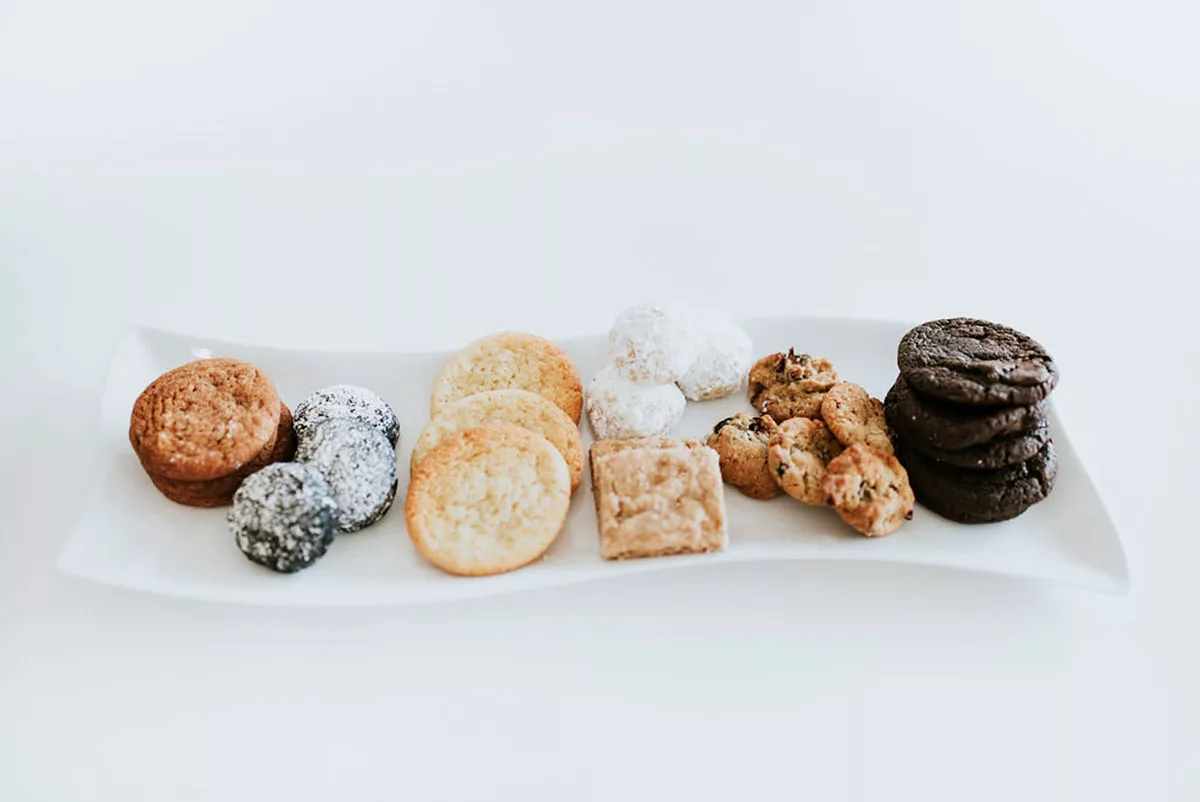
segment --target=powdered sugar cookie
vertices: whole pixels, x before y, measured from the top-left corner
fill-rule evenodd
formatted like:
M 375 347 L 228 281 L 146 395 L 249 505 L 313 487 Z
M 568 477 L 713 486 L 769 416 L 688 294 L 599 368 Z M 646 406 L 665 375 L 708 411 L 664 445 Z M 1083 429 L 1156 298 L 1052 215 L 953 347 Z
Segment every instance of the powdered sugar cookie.
M 749 370 L 753 362 L 751 337 L 723 310 L 697 307 L 693 309 L 695 334 L 699 345 L 698 356 L 677 383 L 686 397 L 691 400 L 701 401 L 726 397 L 736 392 L 746 383 Z
M 610 365 L 600 370 L 592 380 L 586 394 L 586 408 L 596 439 L 620 439 L 664 435 L 682 416 L 686 401 L 681 391 L 672 383 L 653 385 L 636 384 L 622 377 L 615 366 Z
M 677 381 L 687 372 L 698 356 L 698 349 L 693 310 L 682 304 L 661 304 L 631 307 L 620 314 L 615 320 L 609 334 L 609 351 L 610 359 L 623 378 L 638 384 L 659 385 Z

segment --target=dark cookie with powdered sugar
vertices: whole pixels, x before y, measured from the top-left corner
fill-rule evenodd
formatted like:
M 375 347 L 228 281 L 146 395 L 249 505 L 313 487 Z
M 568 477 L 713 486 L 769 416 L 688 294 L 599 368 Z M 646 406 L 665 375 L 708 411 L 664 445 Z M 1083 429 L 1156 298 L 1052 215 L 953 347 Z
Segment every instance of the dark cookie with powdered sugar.
M 307 567 L 324 555 L 334 536 L 338 510 L 333 488 L 321 472 L 312 466 L 298 463 L 274 463 L 246 478 L 236 492 L 227 519 L 238 546 L 248 559 L 277 572 L 292 573 Z
M 318 426 L 298 443 L 296 460 L 313 466 L 321 471 L 332 486 L 339 509 L 338 532 L 345 533 L 357 531 L 379 520 L 391 506 L 397 486 L 396 455 L 386 436 L 374 427 L 348 418 L 329 419 Z
M 312 392 L 297 405 L 294 412 L 294 425 L 297 437 L 301 441 L 306 440 L 321 423 L 333 419 L 352 419 L 375 428 L 385 435 L 394 448 L 400 439 L 400 429 L 398 419 L 391 407 L 371 390 L 359 386 L 342 384 L 326 387 Z

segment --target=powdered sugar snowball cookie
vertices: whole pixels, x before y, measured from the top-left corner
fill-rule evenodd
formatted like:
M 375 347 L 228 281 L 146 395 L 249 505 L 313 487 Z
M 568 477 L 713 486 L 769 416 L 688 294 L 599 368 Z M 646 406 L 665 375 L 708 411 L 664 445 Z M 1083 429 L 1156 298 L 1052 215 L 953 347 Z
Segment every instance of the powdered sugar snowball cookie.
M 313 391 L 296 406 L 293 416 L 296 435 L 300 440 L 307 439 L 320 424 L 333 418 L 346 418 L 356 420 L 377 429 L 386 436 L 392 445 L 396 446 L 400 438 L 399 422 L 392 408 L 375 393 L 367 388 L 355 385 L 341 384 L 326 387 Z
M 586 396 L 586 407 L 593 431 L 597 440 L 655 436 L 667 434 L 682 415 L 687 401 L 674 383 L 654 385 L 637 384 L 623 377 L 614 365 L 609 365 L 599 371 L 591 381 Z
M 697 359 L 699 345 L 694 328 L 694 316 L 690 306 L 674 303 L 631 307 L 617 316 L 609 333 L 609 355 L 612 363 L 624 378 L 637 384 L 660 385 L 675 382 L 683 376 Z
M 677 383 L 687 399 L 698 401 L 718 399 L 732 395 L 745 385 L 749 370 L 753 363 L 753 344 L 750 337 L 729 314 L 721 310 L 696 307 L 693 312 L 692 328 L 699 343 L 699 355 Z

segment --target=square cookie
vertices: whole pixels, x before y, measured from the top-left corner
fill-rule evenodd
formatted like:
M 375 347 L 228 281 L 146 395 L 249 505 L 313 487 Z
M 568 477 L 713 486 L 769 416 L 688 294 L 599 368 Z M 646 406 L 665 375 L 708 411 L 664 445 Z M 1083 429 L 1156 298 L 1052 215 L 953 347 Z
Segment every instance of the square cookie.
M 601 555 L 606 559 L 621 559 L 716 551 L 724 548 L 727 537 L 722 481 L 716 451 L 699 445 L 693 448 L 633 448 L 593 458 L 593 472 Z
M 700 440 L 686 439 L 668 436 L 651 436 L 626 439 L 614 439 L 600 440 L 593 443 L 589 450 L 589 458 L 592 469 L 593 491 L 596 489 L 595 468 L 596 461 L 613 454 L 631 450 L 662 449 L 691 449 L 704 447 L 704 443 Z

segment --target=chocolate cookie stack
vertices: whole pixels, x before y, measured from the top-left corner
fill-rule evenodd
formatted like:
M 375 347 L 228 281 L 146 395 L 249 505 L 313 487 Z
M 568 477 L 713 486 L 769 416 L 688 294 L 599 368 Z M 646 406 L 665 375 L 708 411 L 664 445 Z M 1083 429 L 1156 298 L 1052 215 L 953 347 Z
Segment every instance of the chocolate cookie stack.
M 1013 518 L 1050 494 L 1056 476 L 1057 460 L 1046 417 L 1047 398 L 1060 377 L 1056 364 L 1041 345 L 1026 335 L 999 324 L 966 318 L 930 321 L 911 330 L 902 338 L 898 350 L 899 377 L 885 398 L 885 417 L 895 439 L 896 454 L 907 470 L 917 500 L 941 516 L 964 523 L 996 522 Z

